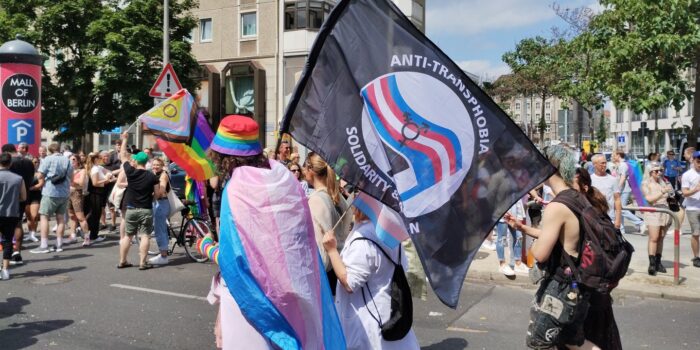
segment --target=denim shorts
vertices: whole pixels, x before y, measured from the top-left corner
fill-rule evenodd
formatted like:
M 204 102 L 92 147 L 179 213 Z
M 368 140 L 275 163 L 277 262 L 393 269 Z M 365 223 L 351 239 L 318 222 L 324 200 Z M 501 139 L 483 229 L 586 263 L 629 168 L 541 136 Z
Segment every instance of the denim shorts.
M 567 344 L 581 346 L 585 341 L 584 325 L 589 305 L 588 296 L 582 292 L 581 299 L 575 308 L 561 300 L 566 300 L 566 295 L 569 291 L 568 283 L 559 282 L 552 278 L 542 280 L 530 310 L 530 317 L 525 344 L 531 349 L 548 349 L 554 346 Z

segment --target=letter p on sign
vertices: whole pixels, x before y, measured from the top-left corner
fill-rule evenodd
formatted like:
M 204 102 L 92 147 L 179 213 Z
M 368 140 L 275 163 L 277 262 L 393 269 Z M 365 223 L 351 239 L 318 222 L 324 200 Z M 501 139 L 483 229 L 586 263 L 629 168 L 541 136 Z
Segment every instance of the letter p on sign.
M 35 143 L 34 132 L 34 120 L 28 119 L 8 119 L 8 142 L 13 144 L 17 144 L 21 142 L 25 142 L 30 145 Z

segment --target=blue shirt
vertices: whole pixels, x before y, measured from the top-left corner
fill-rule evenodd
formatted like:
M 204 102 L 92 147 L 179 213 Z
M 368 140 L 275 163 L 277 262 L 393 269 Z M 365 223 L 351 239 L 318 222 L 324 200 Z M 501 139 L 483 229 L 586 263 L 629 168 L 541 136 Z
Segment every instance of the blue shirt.
M 675 159 L 673 160 L 668 160 L 668 159 L 663 162 L 664 170 L 665 168 L 664 175 L 664 176 L 669 177 L 677 177 L 679 174 L 677 168 L 681 168 L 681 162 Z
M 39 167 L 38 172 L 44 175 L 45 180 L 45 184 L 42 190 L 42 195 L 50 197 L 68 198 L 70 191 L 70 181 L 73 175 L 73 170 L 71 165 L 69 159 L 61 154 L 56 153 L 49 156 L 42 160 Z M 50 179 L 56 175 L 63 176 L 65 173 L 65 178 L 63 182 L 55 186 Z

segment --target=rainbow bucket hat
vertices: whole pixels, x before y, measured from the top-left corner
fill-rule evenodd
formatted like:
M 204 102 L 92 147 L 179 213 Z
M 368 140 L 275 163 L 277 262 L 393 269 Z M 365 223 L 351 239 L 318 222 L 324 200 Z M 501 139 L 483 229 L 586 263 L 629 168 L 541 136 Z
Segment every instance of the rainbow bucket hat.
M 229 115 L 222 120 L 219 126 L 216 134 L 211 144 L 211 149 L 223 154 L 239 156 L 250 156 L 262 153 L 262 148 L 258 138 L 259 132 L 259 127 L 255 120 L 249 117 L 240 115 Z

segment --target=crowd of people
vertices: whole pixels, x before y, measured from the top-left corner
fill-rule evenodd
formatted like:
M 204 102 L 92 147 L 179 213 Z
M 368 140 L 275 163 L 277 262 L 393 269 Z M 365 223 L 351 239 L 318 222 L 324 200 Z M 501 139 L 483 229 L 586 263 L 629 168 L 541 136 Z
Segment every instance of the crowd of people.
M 246 337 L 261 348 L 280 347 L 254 319 L 260 314 L 247 303 L 241 303 L 239 292 L 228 288 L 238 282 L 228 271 L 239 262 L 229 260 L 241 251 L 234 250 L 236 235 L 271 230 L 270 223 L 234 217 L 231 200 L 252 195 L 242 190 L 232 195 L 226 191 L 227 184 L 253 170 L 264 188 L 290 188 L 291 192 L 247 209 L 246 215 L 270 213 L 292 207 L 303 211 L 301 220 L 283 230 L 301 254 L 308 248 L 319 261 L 314 264 L 305 259 L 286 261 L 292 271 L 305 271 L 294 283 L 312 283 L 309 276 L 318 276 L 325 287 L 306 286 L 290 290 L 282 284 L 270 283 L 265 296 L 285 295 L 301 303 L 310 302 L 300 290 L 328 290 L 348 349 L 417 349 L 419 344 L 411 329 L 398 341 L 387 341 L 383 336 L 384 323 L 392 314 L 391 286 L 396 264 L 407 266 L 407 255 L 402 246 L 390 248 L 379 240 L 367 215 L 351 206 L 353 194 L 348 192 L 329 165 L 318 154 L 310 153 L 300 165 L 299 152 L 284 139 L 276 150 L 262 149 L 257 138 L 258 126 L 252 119 L 240 116 L 228 116 L 222 121 L 209 154 L 219 173 L 207 182 L 208 191 L 203 199 L 221 240 L 221 245 L 209 234 L 198 243 L 199 250 L 222 268 L 212 283 L 211 300 L 221 303 L 215 334 L 219 347 L 230 348 L 236 340 L 230 336 L 245 330 Z M 134 266 L 128 259 L 129 248 L 140 238 L 138 268 L 144 270 L 168 263 L 168 220 L 171 211 L 167 197 L 172 188 L 165 161 L 149 149 L 141 151 L 126 147 L 126 132 L 110 151 L 85 153 L 61 149 L 54 143 L 30 156 L 25 144 L 3 146 L 0 159 L 0 221 L 3 243 L 2 279 L 10 279 L 9 266 L 22 264 L 22 242 L 28 241 L 40 242 L 34 253 L 62 252 L 64 245 L 81 242 L 85 249 L 105 239 L 100 230 L 120 231 L 118 270 Z M 578 163 L 573 151 L 561 146 L 549 146 L 544 155 L 558 168 L 557 173 L 523 199 L 515 203 L 495 227 L 499 270 L 507 276 L 530 271 L 520 254 L 524 235 L 537 238 L 529 251 L 541 268 L 562 272 L 568 267 L 560 257 L 562 253 L 578 256 L 579 220 L 565 203 L 583 203 L 608 216 L 614 227 L 624 231 L 626 221 L 648 236 L 649 274 L 666 273 L 661 258 L 664 237 L 671 223 L 671 216 L 660 212 L 645 212 L 641 217 L 623 209 L 631 200 L 630 171 L 623 151 L 613 152 L 610 163 L 602 154 L 592 154 L 588 162 Z M 688 218 L 692 232 L 693 265 L 699 268 L 698 241 L 700 234 L 700 151 L 690 148 L 684 151 L 685 164 L 675 160 L 672 150 L 663 162 L 651 156 L 645 164 L 641 192 L 649 206 L 677 211 L 680 219 Z M 535 312 L 527 334 L 529 346 L 570 345 L 609 348 L 620 348 L 610 296 L 583 289 L 592 310 L 554 339 L 541 334 L 545 328 Z M 302 322 L 308 331 L 302 343 L 324 343 L 324 333 L 334 326 L 309 308 L 293 322 Z M 550 273 L 541 283 L 536 302 L 549 290 L 560 288 L 563 280 Z M 271 250 L 259 246 L 262 261 L 278 261 Z M 55 220 L 55 242 L 49 246 L 50 218 Z M 153 235 L 158 249 L 149 259 L 150 240 Z M 532 200 L 545 206 L 540 210 L 525 205 Z M 682 201 L 677 209 L 671 207 L 679 195 Z M 505 248 L 510 248 L 510 261 L 506 261 Z M 253 241 L 246 244 L 267 244 Z
M 664 238 L 673 223 L 673 219 L 669 214 L 661 212 L 646 212 L 637 214 L 622 208 L 637 205 L 633 202 L 630 170 L 625 151 L 617 150 L 610 155 L 610 162 L 603 153 L 587 155 L 586 159 L 576 162 L 577 172 L 590 179 L 591 185 L 604 197 L 606 204 L 606 212 L 616 227 L 624 234 L 630 227 L 635 228 L 639 234 L 648 235 L 649 275 L 655 275 L 659 272 L 666 273 L 666 269 L 662 263 L 662 255 Z M 641 181 L 640 192 L 648 206 L 674 211 L 681 225 L 687 216 L 691 231 L 691 249 L 693 254 L 692 265 L 700 268 L 700 260 L 698 251 L 700 235 L 700 197 L 698 193 L 700 189 L 700 153 L 694 147 L 687 147 L 683 153 L 683 161 L 675 160 L 675 152 L 671 150 L 666 153 L 666 157 L 662 160 L 659 153 L 651 153 L 642 164 L 643 177 Z M 527 268 L 519 264 L 522 235 L 519 231 L 510 232 L 512 239 L 507 240 L 505 218 L 496 225 L 495 234 L 488 236 L 483 248 L 498 251 L 499 271 L 507 276 L 513 276 L 517 273 L 528 274 Z M 547 203 L 554 198 L 551 188 L 544 183 L 514 205 L 507 214 L 537 225 L 542 216 L 540 203 Z M 510 247 L 510 264 L 504 263 L 504 247 Z M 527 210 L 521 208 L 529 202 L 534 207 Z M 497 236 L 495 243 L 492 236 Z

